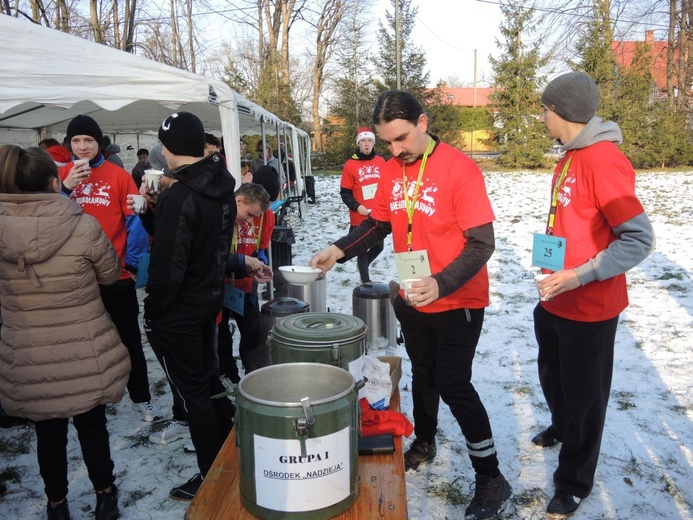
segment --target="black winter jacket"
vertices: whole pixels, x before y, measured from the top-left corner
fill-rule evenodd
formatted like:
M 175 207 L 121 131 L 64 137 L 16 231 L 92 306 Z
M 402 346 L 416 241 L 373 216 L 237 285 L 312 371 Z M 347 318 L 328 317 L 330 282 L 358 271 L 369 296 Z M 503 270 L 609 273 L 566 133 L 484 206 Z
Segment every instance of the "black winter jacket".
M 145 319 L 154 320 L 168 312 L 172 312 L 198 316 L 214 316 L 222 308 L 225 271 L 237 211 L 234 194 L 235 180 L 225 168 L 223 159 L 217 152 L 200 161 L 183 167 L 173 172 L 178 181 L 160 195 L 156 205 L 147 290 L 148 295 L 145 299 Z

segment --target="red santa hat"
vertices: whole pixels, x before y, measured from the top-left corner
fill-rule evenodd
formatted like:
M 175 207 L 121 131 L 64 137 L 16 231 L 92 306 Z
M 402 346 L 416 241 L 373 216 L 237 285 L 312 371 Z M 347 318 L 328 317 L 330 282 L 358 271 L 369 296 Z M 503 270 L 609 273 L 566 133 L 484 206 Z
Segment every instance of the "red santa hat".
M 361 140 L 364 139 L 370 138 L 371 139 L 375 142 L 375 135 L 371 129 L 366 127 L 361 127 L 358 131 L 356 139 L 356 144 L 358 145 Z

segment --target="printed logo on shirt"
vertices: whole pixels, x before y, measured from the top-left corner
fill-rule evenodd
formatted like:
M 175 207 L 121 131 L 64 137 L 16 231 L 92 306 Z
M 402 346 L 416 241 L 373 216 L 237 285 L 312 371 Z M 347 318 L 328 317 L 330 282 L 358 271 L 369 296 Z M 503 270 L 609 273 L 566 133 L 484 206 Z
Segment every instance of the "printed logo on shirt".
M 434 182 L 429 185 L 425 185 L 425 180 L 422 180 L 422 184 L 419 190 L 418 196 L 415 207 L 415 211 L 431 216 L 435 213 L 435 195 L 438 191 L 438 188 Z M 390 211 L 394 212 L 402 210 L 406 211 L 406 205 L 404 197 L 404 193 L 402 179 L 399 178 L 394 180 L 390 205 Z M 409 201 L 413 200 L 416 183 L 412 182 L 407 185 Z
M 576 183 L 576 179 L 574 175 L 569 171 L 567 176 L 559 190 L 558 199 L 558 205 L 563 207 L 567 207 L 570 203 L 572 199 L 573 187 Z
M 71 199 L 82 206 L 89 205 L 110 206 L 111 202 L 110 193 L 111 185 L 103 181 L 93 182 L 95 183 L 87 182 L 80 183 L 71 193 Z
M 379 166 L 375 165 L 361 165 L 358 170 L 358 177 L 359 183 L 363 183 L 369 181 L 379 181 L 380 175 Z

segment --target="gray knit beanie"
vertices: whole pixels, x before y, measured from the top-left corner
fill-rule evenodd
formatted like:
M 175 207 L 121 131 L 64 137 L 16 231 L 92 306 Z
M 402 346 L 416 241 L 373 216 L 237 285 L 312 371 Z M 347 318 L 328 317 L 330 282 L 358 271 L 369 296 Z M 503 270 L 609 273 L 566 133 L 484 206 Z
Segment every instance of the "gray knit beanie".
M 551 81 L 546 87 L 541 97 L 542 104 L 568 122 L 587 123 L 595 114 L 598 107 L 600 96 L 597 85 L 591 77 L 581 72 L 572 72 L 560 76 Z

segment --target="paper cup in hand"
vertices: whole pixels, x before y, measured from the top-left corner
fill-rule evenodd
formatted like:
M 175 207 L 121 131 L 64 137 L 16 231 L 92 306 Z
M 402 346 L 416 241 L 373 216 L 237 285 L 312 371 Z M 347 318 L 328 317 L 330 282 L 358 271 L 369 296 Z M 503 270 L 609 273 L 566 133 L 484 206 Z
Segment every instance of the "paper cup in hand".
M 147 202 L 144 196 L 140 195 L 129 195 L 132 199 L 133 205 L 133 214 L 142 214 L 146 212 Z
M 534 277 L 534 278 L 536 285 L 537 283 L 537 288 L 539 287 L 538 286 L 545 278 L 549 276 L 548 274 L 539 274 Z M 547 301 L 551 298 L 547 295 L 542 294 L 541 290 L 538 289 L 539 295 L 541 301 Z
M 417 278 L 413 278 L 411 279 L 406 279 L 402 281 L 401 287 L 404 293 L 406 303 L 409 305 L 412 305 L 412 301 L 411 303 L 410 298 L 409 292 L 411 289 L 412 284 L 421 280 L 422 279 Z
M 74 161 L 74 166 L 80 170 L 88 175 L 89 175 L 90 171 L 89 164 L 89 159 L 78 159 Z
M 159 194 L 161 190 L 161 180 L 163 176 L 164 172 L 160 170 L 145 170 L 144 180 L 147 193 L 154 194 Z

